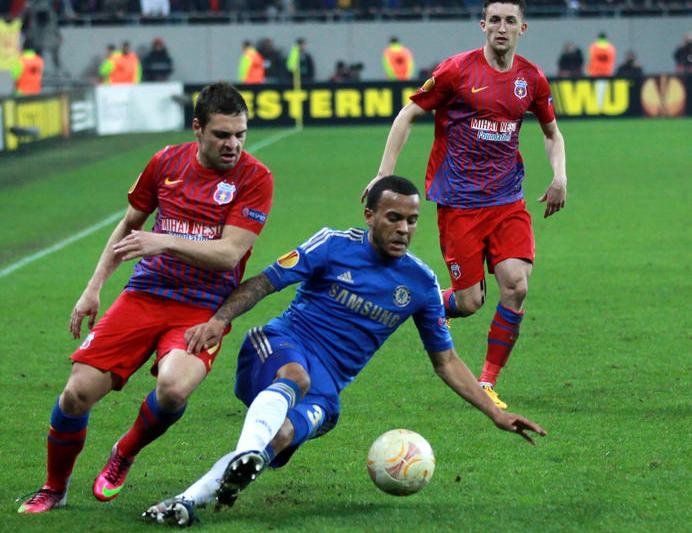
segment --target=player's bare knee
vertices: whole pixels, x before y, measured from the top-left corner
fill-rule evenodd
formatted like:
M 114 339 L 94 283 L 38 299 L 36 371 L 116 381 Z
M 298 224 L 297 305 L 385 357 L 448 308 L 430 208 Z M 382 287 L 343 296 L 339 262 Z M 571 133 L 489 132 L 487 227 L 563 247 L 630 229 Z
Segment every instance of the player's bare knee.
M 290 363 L 283 366 L 277 371 L 276 378 L 279 379 L 288 379 L 296 383 L 300 387 L 302 396 L 304 397 L 310 389 L 311 383 L 310 377 L 307 371 L 298 363 Z
M 528 293 L 528 281 L 526 277 L 520 276 L 507 279 L 500 288 L 501 294 L 503 298 L 518 302 L 523 302 Z
M 68 382 L 61 395 L 59 401 L 61 410 L 68 416 L 82 416 L 88 412 L 95 402 L 92 398 L 88 391 L 80 389 L 75 383 Z
M 185 406 L 190 392 L 180 384 L 165 380 L 162 382 L 157 383 L 156 394 L 158 403 L 165 412 L 174 412 L 181 409 Z
M 483 306 L 484 300 L 483 294 L 479 293 L 477 294 L 467 294 L 460 298 L 456 296 L 457 300 L 457 307 L 459 314 L 463 317 L 469 316 L 473 314 Z

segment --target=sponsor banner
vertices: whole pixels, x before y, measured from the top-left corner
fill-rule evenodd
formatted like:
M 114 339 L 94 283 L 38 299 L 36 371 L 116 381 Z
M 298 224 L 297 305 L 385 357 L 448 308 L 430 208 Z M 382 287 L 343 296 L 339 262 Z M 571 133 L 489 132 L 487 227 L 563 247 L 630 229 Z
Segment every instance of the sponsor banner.
M 4 125 L 2 130 L 0 130 L 0 152 L 4 150 L 5 149 L 4 144 L 4 134 L 2 134 L 4 131 Z M 0 105 L 0 125 L 4 124 L 3 117 L 3 107 L 4 106 Z
M 147 132 L 179 130 L 183 128 L 184 113 L 182 107 L 177 100 L 183 94 L 183 85 L 177 81 L 168 83 L 147 83 L 131 85 L 103 85 L 96 88 L 97 122 L 98 135 L 135 132 Z
M 640 91 L 640 98 L 643 116 L 658 117 L 692 116 L 692 76 L 685 77 L 669 75 L 648 77 L 643 80 Z
M 298 90 L 288 85 L 237 85 L 248 106 L 250 125 L 282 125 L 293 124 L 302 117 L 305 124 L 313 124 L 384 123 L 389 122 L 408 101 L 408 97 L 417 91 L 417 82 L 406 83 L 396 82 L 365 82 L 356 84 L 336 84 L 326 83 L 314 84 Z M 186 85 L 185 91 L 190 97 L 192 103 L 204 85 Z M 190 124 L 192 116 L 192 105 L 186 106 L 186 123 Z
M 325 83 L 311 84 L 298 91 L 287 85 L 237 85 L 248 105 L 250 124 L 254 126 L 292 124 L 301 117 L 306 124 L 390 123 L 417 88 L 417 82 L 364 82 L 362 83 L 336 84 Z M 554 107 L 558 118 L 608 118 L 642 116 L 670 116 L 689 115 L 691 104 L 687 95 L 692 89 L 692 77 L 664 76 L 651 76 L 639 79 L 605 78 L 554 79 L 550 81 Z M 192 123 L 192 103 L 204 85 L 185 85 L 185 93 L 190 97 L 190 105 L 186 106 L 186 124 Z
M 86 133 L 94 133 L 96 130 L 96 109 L 95 98 L 93 89 L 87 89 L 89 90 L 75 91 L 70 94 L 70 129 L 73 134 Z
M 606 78 L 600 79 L 569 79 L 554 80 L 550 83 L 554 106 L 558 117 L 565 118 L 642 116 L 649 117 L 664 117 L 689 116 L 692 112 L 688 95 L 692 87 L 692 76 L 656 75 L 635 79 Z
M 67 95 L 51 95 L 9 99 L 2 102 L 4 150 L 16 150 L 20 145 L 43 140 L 61 137 L 67 138 L 70 134 L 69 111 L 69 100 Z

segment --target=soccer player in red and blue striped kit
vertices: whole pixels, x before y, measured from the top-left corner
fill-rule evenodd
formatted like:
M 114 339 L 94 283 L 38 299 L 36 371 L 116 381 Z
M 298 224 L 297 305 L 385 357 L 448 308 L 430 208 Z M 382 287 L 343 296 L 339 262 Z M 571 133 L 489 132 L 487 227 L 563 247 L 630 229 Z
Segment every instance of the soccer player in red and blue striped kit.
M 129 207 L 110 237 L 93 274 L 72 313 L 70 331 L 78 339 L 83 319 L 88 317 L 90 332 L 71 357 L 73 364 L 69 378 L 53 409 L 47 443 L 47 479 L 43 486 L 20 505 L 18 513 L 44 512 L 65 505 L 70 476 L 77 458 L 84 445 L 90 409 L 109 392 L 122 389 L 130 377 L 156 352 L 152 368 L 157 385 L 145 398 L 132 427 L 114 444 L 109 460 L 92 485 L 95 498 L 109 502 L 119 494 L 138 451 L 160 436 L 183 415 L 189 396 L 208 374 L 221 343 L 195 354 L 189 353 L 183 334 L 191 326 L 208 319 L 240 282 L 253 245 L 265 223 L 272 203 L 273 177 L 265 165 L 243 150 L 247 129 L 247 107 L 241 95 L 231 85 L 221 82 L 204 87 L 196 101 L 192 126 L 197 141 L 167 147 L 155 154 L 128 193 Z M 123 261 L 141 258 L 121 295 L 96 324 L 101 287 Z M 152 231 L 140 230 L 152 212 L 157 211 Z
M 519 133 L 524 115 L 528 110 L 537 117 L 543 130 L 546 153 L 553 172 L 553 180 L 539 200 L 546 203 L 544 217 L 550 216 L 565 206 L 567 177 L 564 141 L 556 123 L 548 82 L 540 68 L 515 53 L 518 38 L 528 29 L 524 20 L 525 6 L 524 0 L 485 0 L 480 26 L 486 37 L 484 47 L 453 56 L 441 63 L 395 119 L 389 134 L 378 174 L 367 187 L 366 191 L 382 176 L 393 174 L 398 156 L 405 143 L 414 120 L 429 111 L 435 111 L 435 135 L 425 178 L 427 198 L 438 204 L 438 222 L 441 250 L 449 271 L 452 287 L 442 293 L 447 316 L 451 318 L 471 315 L 483 305 L 485 298 L 485 261 L 490 273 L 494 273 L 500 289 L 500 299 L 490 327 L 486 360 L 479 380 L 488 395 L 502 408 L 507 408 L 494 389 L 499 373 L 505 365 L 518 336 L 535 252 L 531 218 L 526 209 L 523 192 L 524 165 L 518 149 Z

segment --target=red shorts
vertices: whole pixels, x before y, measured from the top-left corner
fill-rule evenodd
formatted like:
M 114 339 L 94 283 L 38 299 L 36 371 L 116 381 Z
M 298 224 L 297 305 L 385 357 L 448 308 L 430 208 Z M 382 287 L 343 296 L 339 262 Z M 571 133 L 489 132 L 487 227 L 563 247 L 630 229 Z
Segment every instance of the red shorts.
M 530 215 L 526 209 L 524 199 L 510 204 L 472 209 L 453 208 L 438 205 L 438 224 L 442 254 L 449 271 L 453 290 L 467 289 L 485 278 L 484 261 L 487 262 L 489 272 L 493 274 L 495 265 L 504 260 L 511 258 L 523 259 L 533 263 L 535 256 L 535 244 Z
M 206 321 L 214 314 L 213 310 L 192 305 L 138 291 L 123 291 L 87 336 L 81 346 L 71 356 L 72 361 L 86 364 L 103 371 L 108 371 L 119 377 L 119 383 L 114 384 L 116 389 L 121 389 L 127 381 L 150 357 L 156 350 L 156 358 L 152 366 L 151 373 L 156 376 L 159 361 L 173 349 L 187 349 L 187 344 L 184 339 L 184 333 L 189 327 Z M 214 346 L 195 355 L 205 363 L 208 373 L 221 345 Z

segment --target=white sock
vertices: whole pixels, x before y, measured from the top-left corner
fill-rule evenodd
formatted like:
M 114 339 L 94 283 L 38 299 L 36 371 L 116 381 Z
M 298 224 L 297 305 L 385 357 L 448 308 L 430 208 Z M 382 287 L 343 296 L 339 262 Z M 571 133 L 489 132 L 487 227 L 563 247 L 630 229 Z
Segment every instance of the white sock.
M 220 485 L 221 478 L 227 466 L 236 454 L 234 451 L 225 455 L 214 464 L 210 470 L 192 485 L 183 492 L 177 496 L 193 502 L 198 506 L 202 506 L 207 504 L 213 500 Z
M 289 388 L 282 383 L 274 383 L 255 397 L 247 412 L 241 434 L 236 447 L 236 451 L 241 452 L 252 450 L 262 452 L 276 435 L 284 421 L 289 407 L 289 402 L 287 390 Z

